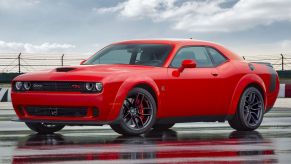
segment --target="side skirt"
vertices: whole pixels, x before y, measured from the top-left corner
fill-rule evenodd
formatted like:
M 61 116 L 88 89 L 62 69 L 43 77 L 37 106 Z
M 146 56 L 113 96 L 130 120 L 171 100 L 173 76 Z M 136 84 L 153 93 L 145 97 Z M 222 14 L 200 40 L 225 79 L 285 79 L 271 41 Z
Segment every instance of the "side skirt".
M 217 115 L 215 116 L 195 116 L 179 117 L 175 117 L 163 118 L 157 119 L 156 123 L 162 124 L 175 123 L 195 122 L 224 122 L 233 118 L 233 115 Z

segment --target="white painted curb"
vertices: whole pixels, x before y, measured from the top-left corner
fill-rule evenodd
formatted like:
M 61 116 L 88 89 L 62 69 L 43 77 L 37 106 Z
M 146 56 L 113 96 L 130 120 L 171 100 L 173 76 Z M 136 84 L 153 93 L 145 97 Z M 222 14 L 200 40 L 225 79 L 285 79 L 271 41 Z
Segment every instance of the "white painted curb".
M 285 97 L 285 84 L 280 84 L 280 87 L 278 97 L 283 98 Z
M 10 102 L 11 100 L 11 89 L 9 88 L 0 88 L 0 102 Z

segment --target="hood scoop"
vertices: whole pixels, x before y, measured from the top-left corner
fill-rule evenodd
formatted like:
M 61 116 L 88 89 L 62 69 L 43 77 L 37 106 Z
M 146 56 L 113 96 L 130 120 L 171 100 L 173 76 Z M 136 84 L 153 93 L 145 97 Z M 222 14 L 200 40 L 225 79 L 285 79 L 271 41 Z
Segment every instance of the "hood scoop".
M 56 68 L 56 72 L 68 72 L 76 69 L 77 68 L 67 67 L 59 67 L 61 68 Z

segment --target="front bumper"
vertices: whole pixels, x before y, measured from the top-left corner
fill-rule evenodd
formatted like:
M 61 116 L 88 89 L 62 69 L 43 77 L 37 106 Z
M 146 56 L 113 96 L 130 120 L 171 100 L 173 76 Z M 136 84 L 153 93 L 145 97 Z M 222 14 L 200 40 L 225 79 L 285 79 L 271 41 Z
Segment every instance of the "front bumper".
M 105 100 L 101 93 L 95 94 L 89 93 L 69 92 L 71 93 L 65 92 L 12 92 L 11 96 L 14 109 L 18 117 L 18 121 L 29 122 L 38 122 L 55 123 L 81 125 L 101 125 L 109 123 L 114 120 L 108 120 L 108 116 L 114 104 L 113 101 Z M 63 111 L 72 109 L 76 110 L 79 108 L 85 109 L 88 111 L 82 115 L 74 115 L 70 110 L 70 115 L 65 115 L 67 113 Z M 37 111 L 33 112 L 27 109 L 32 108 L 32 107 L 36 109 L 43 108 L 50 111 L 40 112 Z M 59 110 L 62 109 L 62 112 Z
M 110 124 L 112 122 L 108 121 L 83 121 L 85 120 L 79 121 L 64 120 L 60 121 L 62 120 L 51 120 L 35 119 L 21 119 L 15 118 L 10 121 L 21 122 L 35 123 L 39 123 L 54 124 L 68 125 L 73 126 L 101 126 L 106 124 Z

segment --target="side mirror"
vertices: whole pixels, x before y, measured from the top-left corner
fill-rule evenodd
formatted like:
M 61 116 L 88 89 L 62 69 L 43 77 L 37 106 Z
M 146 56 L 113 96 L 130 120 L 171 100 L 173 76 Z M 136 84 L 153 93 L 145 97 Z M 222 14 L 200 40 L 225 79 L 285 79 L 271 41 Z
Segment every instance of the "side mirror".
M 183 60 L 180 68 L 184 68 L 182 69 L 187 68 L 196 68 L 196 61 L 192 60 Z
M 83 65 L 86 61 L 87 60 L 82 60 L 80 63 L 80 65 Z
M 186 59 L 188 60 L 183 60 L 180 67 L 176 70 L 172 72 L 172 75 L 176 77 L 180 76 L 180 72 L 181 74 L 185 68 L 196 68 L 196 64 L 197 65 L 195 60 L 190 60 Z

